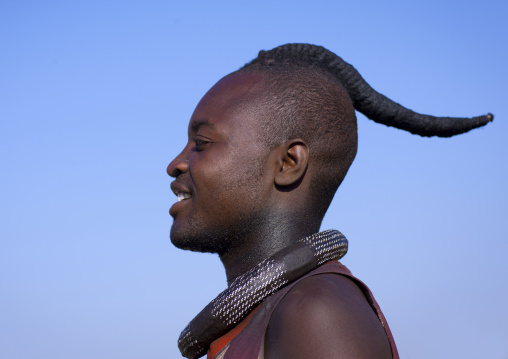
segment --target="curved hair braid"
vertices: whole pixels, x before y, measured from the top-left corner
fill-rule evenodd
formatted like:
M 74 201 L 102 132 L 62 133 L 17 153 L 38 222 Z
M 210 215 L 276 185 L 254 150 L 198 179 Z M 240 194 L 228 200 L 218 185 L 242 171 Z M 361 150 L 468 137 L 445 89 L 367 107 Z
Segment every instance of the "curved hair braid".
M 374 121 L 388 126 L 392 126 L 421 136 L 431 136 L 448 137 L 467 132 L 475 128 L 483 126 L 493 120 L 493 115 L 489 114 L 470 118 L 438 117 L 417 113 L 400 105 L 374 90 L 362 77 L 354 67 L 346 62 L 341 58 L 323 47 L 309 44 L 286 44 L 267 51 L 260 51 L 258 57 L 244 66 L 241 70 L 260 69 L 288 64 L 309 68 L 320 68 L 331 74 L 344 86 L 352 101 L 355 109 Z

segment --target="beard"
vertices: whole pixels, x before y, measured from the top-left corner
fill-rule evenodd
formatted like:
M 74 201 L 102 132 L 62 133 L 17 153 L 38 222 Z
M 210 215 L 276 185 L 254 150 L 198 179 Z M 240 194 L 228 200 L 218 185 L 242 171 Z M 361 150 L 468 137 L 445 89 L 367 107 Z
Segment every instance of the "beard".
M 179 249 L 207 253 L 222 253 L 230 246 L 226 243 L 225 236 L 217 229 L 210 229 L 203 231 L 197 232 L 191 223 L 187 223 L 182 226 L 173 223 L 170 233 L 170 238 L 173 245 Z
M 259 228 L 259 222 L 250 216 L 238 218 L 232 224 L 231 220 L 227 225 L 215 224 L 211 225 L 192 218 L 182 223 L 175 219 L 171 228 L 170 234 L 170 238 L 173 245 L 180 249 L 206 253 L 216 253 L 221 255 L 240 245 L 254 232 Z

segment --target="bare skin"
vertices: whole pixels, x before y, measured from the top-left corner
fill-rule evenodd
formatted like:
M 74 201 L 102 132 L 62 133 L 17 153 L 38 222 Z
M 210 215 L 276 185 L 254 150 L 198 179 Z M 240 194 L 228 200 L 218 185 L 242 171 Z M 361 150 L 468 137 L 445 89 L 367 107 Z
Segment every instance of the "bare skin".
M 390 346 L 383 327 L 361 291 L 352 281 L 345 277 L 333 274 L 322 274 L 304 279 L 291 290 L 277 307 L 270 321 L 265 337 L 265 359 L 349 358 L 392 358 Z
M 301 138 L 293 138 L 270 148 L 262 141 L 263 131 L 262 120 L 267 113 L 263 103 L 263 78 L 260 74 L 230 74 L 217 83 L 203 98 L 195 109 L 189 124 L 188 143 L 181 153 L 168 165 L 167 173 L 175 179 L 171 185 L 173 192 L 185 198 L 171 207 L 170 212 L 174 219 L 170 239 L 179 248 L 218 253 L 226 271 L 228 282 L 297 240 L 319 231 L 321 220 L 311 208 L 310 186 L 316 171 L 309 159 L 309 147 Z M 383 328 L 364 296 L 356 285 L 343 276 L 323 274 L 305 279 L 293 288 L 279 305 L 271 319 L 266 336 L 266 358 L 391 358 L 389 345 Z

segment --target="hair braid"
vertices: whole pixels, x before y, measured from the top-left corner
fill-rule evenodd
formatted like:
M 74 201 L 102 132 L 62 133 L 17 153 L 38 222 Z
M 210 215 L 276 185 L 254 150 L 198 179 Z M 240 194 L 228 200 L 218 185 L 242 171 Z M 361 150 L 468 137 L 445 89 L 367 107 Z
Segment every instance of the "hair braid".
M 320 68 L 331 74 L 343 85 L 352 101 L 355 109 L 374 121 L 388 126 L 392 126 L 421 136 L 431 136 L 448 137 L 467 132 L 475 128 L 483 126 L 493 120 L 493 115 L 489 114 L 470 118 L 438 117 L 417 113 L 400 105 L 374 90 L 362 77 L 354 67 L 330 51 L 320 46 L 305 44 L 286 44 L 268 51 L 260 51 L 257 58 L 245 65 L 242 69 L 257 69 L 276 66 L 283 66 L 287 64 L 310 68 Z

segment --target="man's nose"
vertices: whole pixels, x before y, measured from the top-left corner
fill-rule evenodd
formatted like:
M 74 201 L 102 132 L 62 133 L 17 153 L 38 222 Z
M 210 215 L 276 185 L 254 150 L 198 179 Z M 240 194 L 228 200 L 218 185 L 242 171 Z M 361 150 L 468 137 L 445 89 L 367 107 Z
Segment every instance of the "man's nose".
M 168 175 L 175 178 L 179 176 L 179 175 L 188 171 L 188 166 L 189 162 L 184 150 L 168 165 L 167 170 Z

